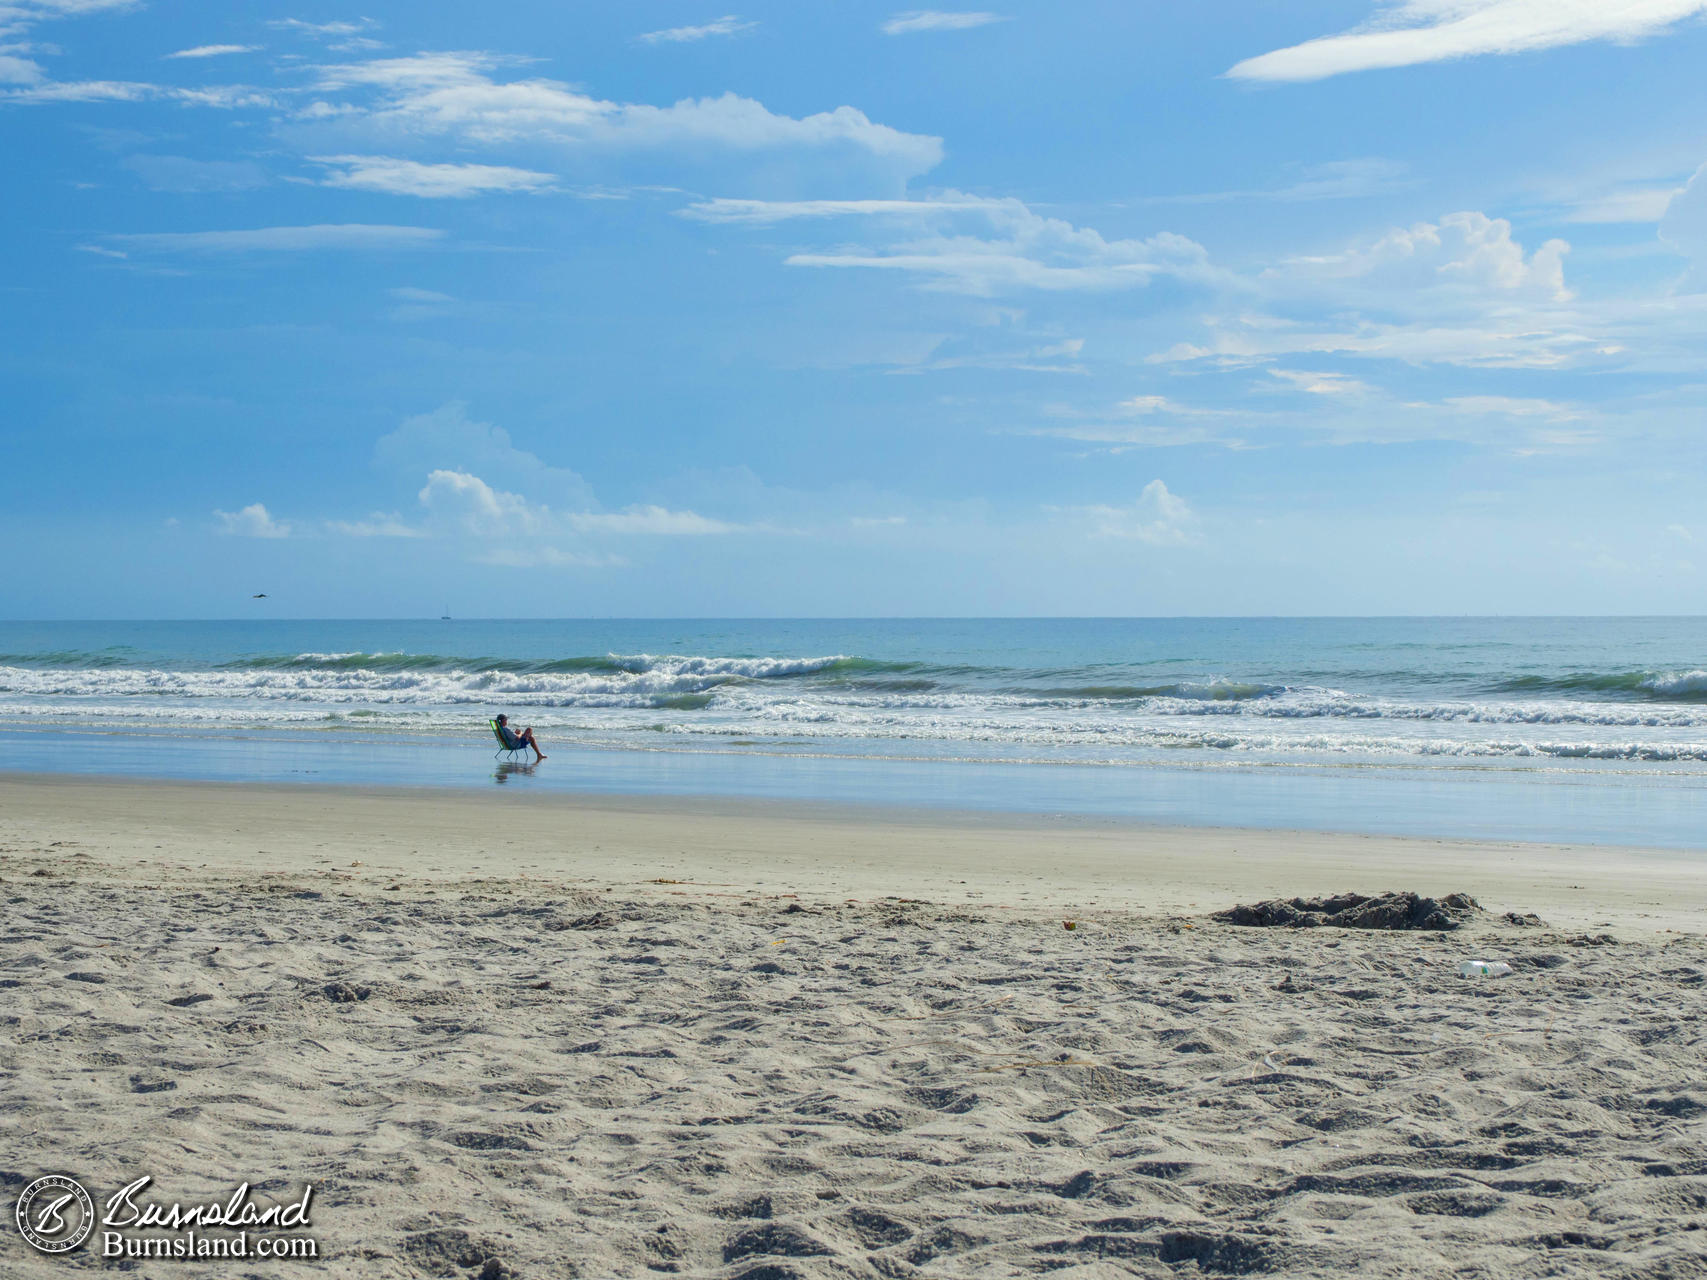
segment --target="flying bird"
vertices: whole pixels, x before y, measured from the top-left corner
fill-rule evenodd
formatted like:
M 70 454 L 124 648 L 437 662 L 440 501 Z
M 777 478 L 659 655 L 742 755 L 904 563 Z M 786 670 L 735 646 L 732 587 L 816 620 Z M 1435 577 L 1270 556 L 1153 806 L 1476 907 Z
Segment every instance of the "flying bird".
M 251 596 L 252 599 L 261 599 L 268 598 L 266 593 L 257 593 Z

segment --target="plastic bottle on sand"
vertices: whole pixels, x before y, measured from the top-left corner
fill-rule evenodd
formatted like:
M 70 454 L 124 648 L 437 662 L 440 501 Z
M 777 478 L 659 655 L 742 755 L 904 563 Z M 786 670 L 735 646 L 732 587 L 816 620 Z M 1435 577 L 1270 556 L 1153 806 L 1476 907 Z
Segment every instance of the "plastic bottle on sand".
M 1474 959 L 1463 961 L 1458 968 L 1462 977 L 1471 977 L 1487 978 L 1508 976 L 1512 971 L 1510 964 L 1504 962 Z

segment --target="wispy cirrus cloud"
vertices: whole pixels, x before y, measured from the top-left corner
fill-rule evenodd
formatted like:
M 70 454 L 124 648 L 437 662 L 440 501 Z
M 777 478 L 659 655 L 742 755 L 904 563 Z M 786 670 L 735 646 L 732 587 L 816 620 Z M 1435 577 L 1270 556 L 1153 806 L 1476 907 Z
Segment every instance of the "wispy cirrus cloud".
M 1513 54 L 1595 41 L 1629 42 L 1659 33 L 1688 18 L 1707 12 L 1707 0 L 1405 0 L 1384 4 L 1364 26 L 1243 60 L 1226 73 L 1231 78 L 1252 81 L 1287 82 L 1312 81 L 1350 72 L 1401 67 L 1487 54 Z
M 137 154 L 121 160 L 122 167 L 136 175 L 152 190 L 184 193 L 241 191 L 255 189 L 270 182 L 267 173 L 258 163 L 245 160 L 226 161 L 194 159 L 175 155 Z
M 699 200 L 677 211 L 679 216 L 712 223 L 768 225 L 794 220 L 884 216 L 919 218 L 937 213 L 973 211 L 1000 202 L 956 193 L 942 198 L 906 199 L 874 199 L 777 201 L 733 198 L 714 198 Z
M 488 193 L 535 193 L 550 190 L 556 178 L 552 174 L 513 167 L 467 163 L 425 163 L 395 157 L 355 155 L 309 156 L 309 161 L 331 169 L 319 185 L 431 198 L 465 198 Z
M 1145 197 L 1140 204 L 1203 204 L 1250 200 L 1293 202 L 1363 198 L 1388 194 L 1417 185 L 1404 164 L 1378 157 L 1364 157 L 1306 166 L 1294 181 L 1275 187 Z
M 1008 20 L 1007 16 L 987 11 L 957 11 L 915 10 L 898 13 L 882 23 L 880 28 L 884 34 L 894 36 L 934 31 L 965 30 Z
M 926 288 L 985 296 L 1016 291 L 1116 290 L 1143 286 L 1162 276 L 1196 280 L 1216 274 L 1200 244 L 1167 231 L 1144 239 L 1107 239 L 1095 230 L 1038 214 L 1020 200 L 973 197 L 950 191 L 927 201 L 702 202 L 684 211 L 688 217 L 760 225 L 785 219 L 857 216 L 901 227 L 872 244 L 790 254 L 784 263 L 797 267 L 883 270 L 916 277 Z
M 328 224 L 185 232 L 116 234 L 106 237 L 107 242 L 127 250 L 208 254 L 285 253 L 327 251 L 375 251 L 425 249 L 443 240 L 446 232 L 435 228 L 366 224 Z
M 210 44 L 183 49 L 163 56 L 164 60 L 193 59 L 204 59 L 259 51 L 261 46 L 233 44 Z
M 727 15 L 705 24 L 683 26 L 647 32 L 637 37 L 641 42 L 650 44 L 695 42 L 711 38 L 732 36 L 755 28 L 760 24 L 756 21 L 744 21 L 736 15 Z
M 423 529 L 409 524 L 397 513 L 376 512 L 363 519 L 354 521 L 328 520 L 324 525 L 326 532 L 337 536 L 371 538 L 421 538 L 427 536 Z

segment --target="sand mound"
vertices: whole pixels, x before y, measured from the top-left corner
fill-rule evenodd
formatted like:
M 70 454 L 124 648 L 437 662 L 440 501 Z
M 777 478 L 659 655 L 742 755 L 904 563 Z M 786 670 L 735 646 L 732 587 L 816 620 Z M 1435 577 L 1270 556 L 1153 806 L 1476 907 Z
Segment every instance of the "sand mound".
M 1482 909 L 1473 897 L 1455 892 L 1437 899 L 1424 897 L 1412 892 L 1390 892 L 1372 896 L 1352 893 L 1319 898 L 1276 899 L 1252 905 L 1241 905 L 1213 914 L 1215 920 L 1242 926 L 1306 928 L 1332 927 L 1379 930 L 1420 930 L 1453 931 L 1473 918 Z

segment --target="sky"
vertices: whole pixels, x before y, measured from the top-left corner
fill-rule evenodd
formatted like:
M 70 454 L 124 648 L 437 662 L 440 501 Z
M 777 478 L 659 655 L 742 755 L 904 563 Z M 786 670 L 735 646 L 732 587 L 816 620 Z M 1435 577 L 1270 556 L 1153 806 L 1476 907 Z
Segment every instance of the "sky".
M 0 617 L 211 617 L 1486 614 L 1707 613 L 1707 0 L 1403 0 L 1009 3 L 988 9 L 912 10 L 862 3 L 514 3 L 210 4 L 99 0 L 0 0 Z

